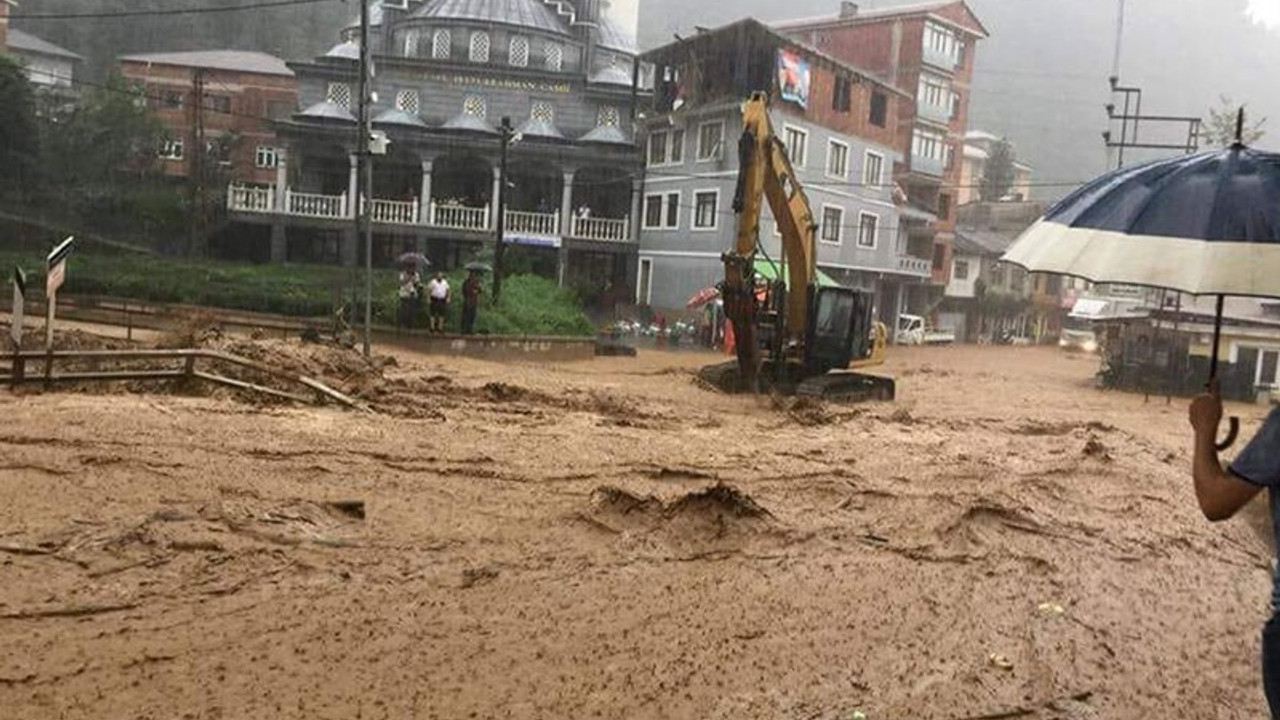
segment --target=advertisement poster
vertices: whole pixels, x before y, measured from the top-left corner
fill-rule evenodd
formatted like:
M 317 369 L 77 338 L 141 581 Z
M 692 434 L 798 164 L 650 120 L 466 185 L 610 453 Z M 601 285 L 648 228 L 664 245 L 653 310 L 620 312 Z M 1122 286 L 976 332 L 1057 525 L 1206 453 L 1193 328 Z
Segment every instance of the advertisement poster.
M 778 83 L 782 99 L 796 103 L 802 107 L 807 108 L 810 89 L 810 67 L 808 62 L 796 52 L 780 48 L 778 52 Z

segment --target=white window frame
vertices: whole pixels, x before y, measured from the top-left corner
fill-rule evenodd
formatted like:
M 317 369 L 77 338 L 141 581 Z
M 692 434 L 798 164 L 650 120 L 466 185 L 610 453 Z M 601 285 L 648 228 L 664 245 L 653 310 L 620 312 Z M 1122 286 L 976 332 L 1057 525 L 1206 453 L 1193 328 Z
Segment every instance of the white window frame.
M 972 266 L 968 258 L 954 257 L 952 264 L 952 279 L 957 282 L 971 282 L 970 273 Z M 965 277 L 960 277 L 959 271 L 962 266 L 965 271 Z
M 807 168 L 809 132 L 807 129 L 797 126 L 796 125 L 784 125 L 784 135 L 787 154 L 793 167 L 801 169 Z M 795 148 L 791 142 L 793 133 L 800 136 L 803 140 L 803 144 L 799 159 L 795 158 Z
M 529 36 L 516 34 L 511 36 L 508 49 L 508 63 L 514 67 L 528 67 L 531 50 L 532 45 Z M 516 62 L 517 54 L 516 50 L 518 42 L 523 44 L 523 62 Z
M 440 28 L 435 30 L 432 36 L 432 58 L 436 60 L 447 60 L 451 59 L 452 53 L 452 35 L 450 29 L 446 28 Z
M 163 141 L 159 156 L 162 159 L 170 161 L 182 161 L 185 156 L 185 144 L 183 138 L 168 138 Z
M 673 231 L 679 229 L 680 223 L 681 191 L 663 191 L 662 192 L 650 193 L 645 194 L 644 201 L 641 211 L 642 216 L 641 221 L 643 230 L 656 231 Z M 660 204 L 659 225 L 650 225 L 648 215 L 649 202 L 650 198 L 658 198 Z M 672 197 L 677 198 L 673 214 L 670 201 Z
M 261 169 L 274 169 L 278 167 L 279 161 L 279 149 L 273 146 L 267 146 L 261 145 L 256 148 L 255 155 L 255 167 Z
M 685 129 L 680 127 L 674 127 L 654 131 L 650 133 L 646 147 L 646 162 L 648 167 L 664 167 L 681 165 L 684 161 Z M 653 144 L 661 137 L 663 150 L 660 162 L 653 162 Z M 679 142 L 674 142 L 678 134 Z M 680 152 L 676 158 L 676 150 Z
M 690 227 L 690 232 L 717 232 L 720 228 L 720 222 L 719 218 L 721 206 L 720 202 L 721 192 L 719 188 L 695 189 L 692 194 L 692 217 Z M 713 224 L 709 226 L 699 226 L 699 196 L 714 195 L 715 199 L 715 205 L 712 217 Z
M 947 155 L 947 134 L 929 131 L 917 126 L 913 131 L 912 148 L 912 155 L 945 162 Z
M 859 249 L 868 250 L 875 250 L 878 246 L 878 242 L 880 231 L 880 222 L 881 218 L 878 214 L 860 210 L 857 231 L 856 245 Z M 864 219 L 869 217 L 874 219 L 875 225 L 870 245 L 863 244 L 863 231 Z
M 823 203 L 822 208 L 821 224 L 819 228 L 818 235 L 819 242 L 826 245 L 839 246 L 843 244 L 845 208 L 841 206 Z M 826 216 L 828 210 L 835 210 L 840 214 L 839 222 L 836 227 L 836 241 L 828 240 L 825 236 L 825 231 L 827 227 Z
M 559 73 L 563 69 L 565 50 L 563 45 L 559 43 L 549 42 L 543 47 L 543 63 L 544 69 Z
M 870 150 L 866 150 L 864 154 L 864 160 L 862 176 L 862 183 L 865 188 L 877 190 L 883 189 L 884 179 L 885 155 L 881 153 Z M 879 172 L 875 178 L 870 177 L 871 158 L 875 157 L 879 162 Z
M 489 33 L 483 30 L 475 30 L 470 35 L 468 53 L 468 58 L 471 63 L 489 63 L 492 55 L 492 39 Z M 478 52 L 478 43 L 482 43 L 483 48 L 483 52 Z
M 839 179 L 843 180 L 847 179 L 849 170 L 850 144 L 835 138 L 829 138 L 827 153 L 827 157 L 824 170 L 827 177 Z M 837 147 L 843 150 L 843 171 L 838 173 L 832 171 L 832 162 L 834 151 Z
M 653 258 L 647 257 L 640 257 L 638 266 L 636 287 L 637 291 L 637 303 L 644 305 L 652 305 L 652 293 L 654 282 L 654 263 Z M 646 266 L 648 269 L 648 283 L 646 287 L 641 280 L 643 280 Z M 640 298 L 640 290 L 645 290 L 644 296 Z
M 697 162 L 702 163 L 711 162 L 715 162 L 721 159 L 724 155 L 725 133 L 725 124 L 724 120 L 712 120 L 699 123 L 697 137 L 696 141 L 697 145 Z M 718 126 L 720 131 L 719 136 L 719 140 L 713 148 L 708 149 L 703 147 L 703 129 L 712 126 Z M 710 155 L 703 151 L 710 150 Z

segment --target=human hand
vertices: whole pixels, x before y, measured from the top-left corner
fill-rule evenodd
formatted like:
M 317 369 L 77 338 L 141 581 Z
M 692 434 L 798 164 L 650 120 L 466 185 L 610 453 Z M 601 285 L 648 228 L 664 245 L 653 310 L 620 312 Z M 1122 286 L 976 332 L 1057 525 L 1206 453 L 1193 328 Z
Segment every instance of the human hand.
M 1216 434 L 1222 418 L 1223 410 L 1218 383 L 1215 378 L 1210 384 L 1206 392 L 1194 398 L 1189 409 L 1189 419 L 1190 423 L 1197 433 L 1209 435 L 1216 438 Z

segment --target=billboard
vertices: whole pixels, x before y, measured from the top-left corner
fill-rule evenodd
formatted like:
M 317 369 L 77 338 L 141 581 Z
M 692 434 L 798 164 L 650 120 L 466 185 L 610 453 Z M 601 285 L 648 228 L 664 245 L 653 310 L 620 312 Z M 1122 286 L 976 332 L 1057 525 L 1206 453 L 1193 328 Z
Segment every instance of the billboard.
M 781 99 L 793 102 L 807 109 L 810 90 L 810 67 L 808 61 L 797 52 L 786 49 L 778 49 L 777 76 Z

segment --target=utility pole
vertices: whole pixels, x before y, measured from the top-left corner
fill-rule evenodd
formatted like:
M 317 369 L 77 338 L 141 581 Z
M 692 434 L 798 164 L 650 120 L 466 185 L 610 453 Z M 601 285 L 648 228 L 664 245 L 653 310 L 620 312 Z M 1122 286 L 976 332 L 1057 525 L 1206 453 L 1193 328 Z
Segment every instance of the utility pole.
M 503 117 L 500 126 L 501 140 L 499 178 L 497 195 L 495 199 L 496 213 L 496 241 L 494 261 L 493 300 L 496 304 L 500 298 L 502 281 L 504 272 L 505 238 L 505 196 L 506 192 L 509 148 L 515 135 L 510 117 Z
M 371 128 L 370 124 L 371 74 L 372 69 L 369 36 L 370 10 L 370 0 L 360 0 L 360 52 L 358 93 L 359 97 L 358 107 L 359 117 L 356 148 L 357 158 L 357 193 L 353 200 L 356 204 L 356 221 L 357 237 L 363 237 L 365 242 L 365 296 L 363 353 L 366 358 L 371 356 L 372 298 L 372 224 L 370 215 L 372 208 L 372 161 L 370 150 Z M 367 196 L 371 201 L 364 201 Z
M 193 72 L 193 91 L 191 101 L 191 113 L 192 123 L 189 176 L 189 181 L 191 197 L 190 204 L 188 255 L 196 254 L 199 250 L 204 230 L 205 120 L 205 69 L 196 67 Z

